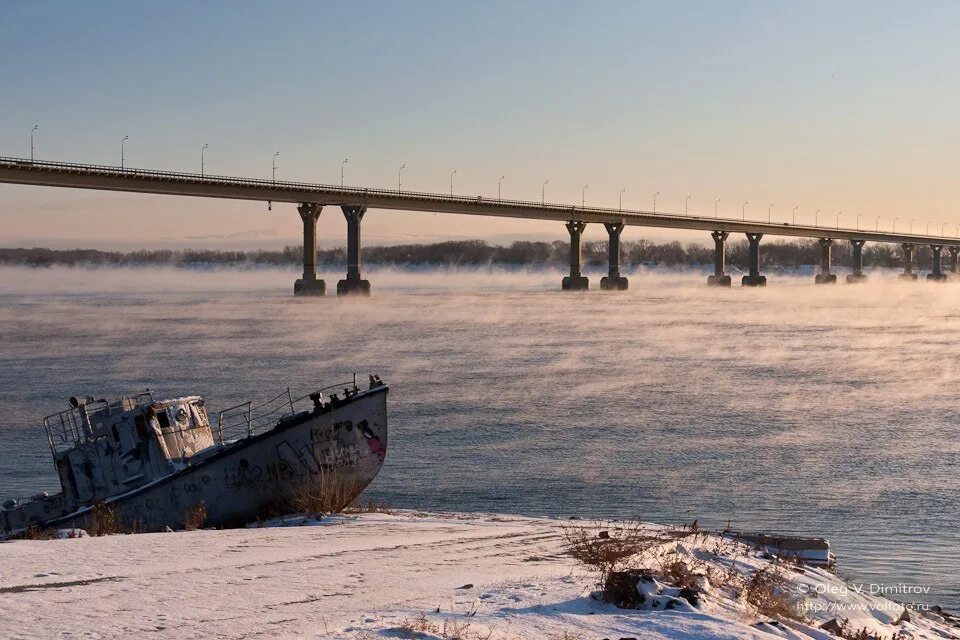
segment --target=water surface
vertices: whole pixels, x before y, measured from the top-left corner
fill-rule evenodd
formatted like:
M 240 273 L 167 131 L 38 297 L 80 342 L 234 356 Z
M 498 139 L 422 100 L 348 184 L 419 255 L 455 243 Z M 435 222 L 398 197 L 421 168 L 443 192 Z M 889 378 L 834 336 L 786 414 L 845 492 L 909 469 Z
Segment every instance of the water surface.
M 877 273 L 867 286 L 812 286 L 812 277 L 770 276 L 771 286 L 761 290 L 706 288 L 701 274 L 634 274 L 627 292 L 560 293 L 558 273 L 370 273 L 375 295 L 369 299 L 298 299 L 290 295 L 294 273 L 283 271 L 218 271 L 3 268 L 0 276 L 0 497 L 58 489 L 39 419 L 65 407 L 69 395 L 113 395 L 149 387 L 162 395 L 203 394 L 213 410 L 283 389 L 320 387 L 353 372 L 378 371 L 390 385 L 391 452 L 370 494 L 399 507 L 655 520 L 827 536 L 841 560 L 841 571 L 861 581 L 929 586 L 927 601 L 960 608 L 960 426 L 957 360 L 960 355 L 960 284 L 903 284 Z

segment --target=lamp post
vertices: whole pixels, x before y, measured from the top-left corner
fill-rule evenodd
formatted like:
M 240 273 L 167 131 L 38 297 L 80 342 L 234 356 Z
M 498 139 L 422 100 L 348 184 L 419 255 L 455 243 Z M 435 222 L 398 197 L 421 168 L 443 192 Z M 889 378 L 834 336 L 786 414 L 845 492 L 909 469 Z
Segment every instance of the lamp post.
M 772 220 L 772 208 L 774 205 L 772 202 L 768 207 L 768 222 L 769 224 Z
M 795 225 L 796 214 L 798 207 L 799 206 L 795 206 L 792 211 L 792 224 Z
M 121 141 L 121 169 L 123 169 L 125 164 L 125 142 L 128 140 L 129 136 L 124 136 Z
M 837 216 L 836 228 L 839 229 L 839 221 L 841 214 L 842 216 L 842 211 L 838 212 L 837 212 L 836 216 Z
M 915 219 L 911 219 L 909 227 L 909 233 L 912 234 L 912 226 L 915 221 Z
M 505 178 L 505 175 L 501 175 L 499 179 L 498 180 L 498 200 L 499 202 L 502 198 L 502 182 Z
M 929 219 L 927 222 L 926 231 L 926 235 L 930 235 L 929 229 L 930 223 Z
M 276 151 L 272 159 L 272 180 L 275 184 L 276 180 L 276 171 L 277 165 L 276 161 L 278 156 L 280 152 Z
M 453 196 L 453 178 L 456 173 L 457 175 L 457 171 L 456 169 L 451 172 L 450 177 L 450 195 Z
M 653 212 L 655 215 L 656 211 L 656 206 L 657 198 L 660 194 L 659 190 L 658 193 L 657 191 L 653 196 Z
M 689 200 L 692 196 L 692 194 L 685 196 L 684 203 L 684 217 L 688 216 L 688 204 Z
M 205 151 L 208 147 L 208 144 L 204 144 L 201 149 L 201 176 L 203 177 L 205 174 Z
M 718 219 L 718 209 L 719 203 L 721 200 L 721 198 L 717 198 L 715 202 L 715 219 Z
M 895 233 L 895 226 L 896 222 L 898 219 L 898 217 L 894 217 L 892 220 L 892 227 L 891 232 L 894 233 Z
M 878 234 L 879 232 L 879 224 L 880 216 L 877 216 L 876 219 L 876 225 L 875 230 Z
M 344 187 L 345 181 L 345 165 L 349 163 L 349 159 L 345 157 L 341 163 L 341 187 Z
M 38 129 L 38 125 L 36 125 L 31 129 L 30 140 L 30 160 L 32 164 L 34 160 L 34 134 Z
M 543 182 L 541 186 L 541 201 L 542 207 L 545 203 L 545 186 L 549 183 L 549 179 Z
M 619 192 L 619 212 L 622 213 L 622 196 L 623 194 L 626 190 L 626 188 L 622 188 Z
M 817 227 L 818 225 L 818 217 L 821 210 L 822 209 L 817 209 L 815 213 L 815 222 L 814 226 Z
M 941 228 L 941 237 L 945 236 L 944 227 L 945 229 L 945 223 L 942 223 Z
M 749 203 L 746 201 L 745 201 L 742 206 L 742 219 L 745 220 L 745 209 L 746 207 Z
M 585 191 L 588 189 L 590 185 L 589 186 L 588 184 L 583 186 L 582 191 L 582 200 L 581 204 L 582 208 L 585 207 Z
M 859 222 L 861 215 L 862 217 L 862 212 L 858 212 L 856 216 L 856 229 L 858 230 L 860 229 Z
M 407 165 L 403 164 L 399 167 L 398 172 L 398 193 L 401 192 L 402 188 L 402 173 L 406 166 Z

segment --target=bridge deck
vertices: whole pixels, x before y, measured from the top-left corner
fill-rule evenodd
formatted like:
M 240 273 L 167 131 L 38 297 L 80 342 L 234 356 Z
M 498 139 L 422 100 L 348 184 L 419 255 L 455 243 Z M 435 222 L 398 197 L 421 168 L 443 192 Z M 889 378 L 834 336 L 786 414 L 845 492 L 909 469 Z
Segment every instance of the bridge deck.
M 931 235 L 881 232 L 854 229 L 693 216 L 648 211 L 575 206 L 560 204 L 395 190 L 336 186 L 298 182 L 204 175 L 189 173 L 54 162 L 34 161 L 27 159 L 0 157 L 0 183 L 169 195 L 299 203 L 312 202 L 328 205 L 361 205 L 369 208 L 563 221 L 576 220 L 587 222 L 622 222 L 626 225 L 710 231 L 719 230 L 735 233 L 756 232 L 779 236 L 865 240 L 877 242 L 925 244 L 960 246 L 960 238 Z

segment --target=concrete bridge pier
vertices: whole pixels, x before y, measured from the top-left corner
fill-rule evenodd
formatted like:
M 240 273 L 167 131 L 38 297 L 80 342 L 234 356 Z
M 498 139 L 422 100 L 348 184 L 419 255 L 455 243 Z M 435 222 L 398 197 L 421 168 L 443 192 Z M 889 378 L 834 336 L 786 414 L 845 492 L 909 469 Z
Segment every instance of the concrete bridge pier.
M 815 284 L 835 284 L 838 277 L 830 272 L 831 262 L 831 250 L 833 242 L 833 238 L 820 238 L 819 243 L 821 250 L 821 260 L 820 273 L 815 276 Z
M 760 261 L 760 254 L 759 247 L 760 241 L 763 236 L 763 233 L 750 233 L 746 233 L 749 244 L 749 275 L 742 276 L 742 286 L 766 286 L 766 277 L 759 273 Z
M 903 253 L 904 272 L 898 276 L 900 280 L 917 280 L 918 278 L 917 274 L 913 273 L 912 265 L 914 245 L 910 243 L 905 243 L 901 245 Z
M 717 230 L 710 233 L 715 243 L 714 265 L 715 269 L 714 275 L 708 276 L 708 286 L 716 286 L 731 287 L 731 277 L 725 274 L 725 243 L 729 235 L 726 231 Z
M 948 271 L 952 273 L 956 273 L 958 269 L 958 254 L 960 254 L 960 247 L 956 246 L 949 246 L 948 249 L 950 256 L 948 264 Z
M 857 283 L 864 282 L 868 279 L 863 273 L 863 259 L 862 250 L 865 240 L 851 240 L 852 250 L 852 260 L 853 272 L 847 276 L 846 283 Z
M 582 254 L 581 249 L 581 239 L 586 223 L 579 221 L 569 221 L 565 225 L 570 235 L 570 275 L 562 278 L 562 290 L 586 290 L 590 287 L 588 277 L 582 276 L 581 271 Z
M 932 260 L 931 273 L 927 275 L 927 280 L 934 281 L 944 281 L 948 278 L 942 271 L 941 261 L 942 245 L 930 245 L 932 253 Z
M 620 275 L 620 261 L 621 257 L 620 244 L 620 236 L 625 224 L 621 222 L 604 224 L 609 236 L 608 244 L 609 264 L 608 276 L 601 278 L 600 289 L 607 290 L 628 290 L 628 279 Z
M 360 269 L 361 236 L 360 227 L 362 219 L 366 211 L 366 207 L 353 205 L 342 205 L 342 210 L 347 222 L 347 272 L 346 279 L 340 280 L 337 285 L 337 295 L 344 295 L 356 294 L 370 296 L 370 282 L 361 278 Z
M 294 288 L 294 295 L 313 296 L 324 296 L 326 292 L 326 285 L 323 279 L 317 279 L 316 268 L 316 224 L 322 209 L 322 205 L 315 203 L 301 203 L 297 209 L 303 223 L 303 277 L 295 281 Z

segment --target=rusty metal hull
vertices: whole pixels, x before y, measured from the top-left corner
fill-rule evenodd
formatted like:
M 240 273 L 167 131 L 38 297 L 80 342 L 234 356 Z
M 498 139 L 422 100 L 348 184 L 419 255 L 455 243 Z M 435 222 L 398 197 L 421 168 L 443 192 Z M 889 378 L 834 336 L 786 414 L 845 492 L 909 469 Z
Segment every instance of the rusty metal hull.
M 226 527 L 239 526 L 264 518 L 291 512 L 304 495 L 325 494 L 326 501 L 348 503 L 363 491 L 376 476 L 385 459 L 387 443 L 386 385 L 358 393 L 327 412 L 303 413 L 283 421 L 271 430 L 223 445 L 183 469 L 139 489 L 107 500 L 104 504 L 116 508 L 125 527 L 143 531 L 157 531 L 184 527 L 188 516 L 202 503 L 207 515 L 202 526 Z M 93 506 L 39 524 L 43 527 L 89 527 Z

